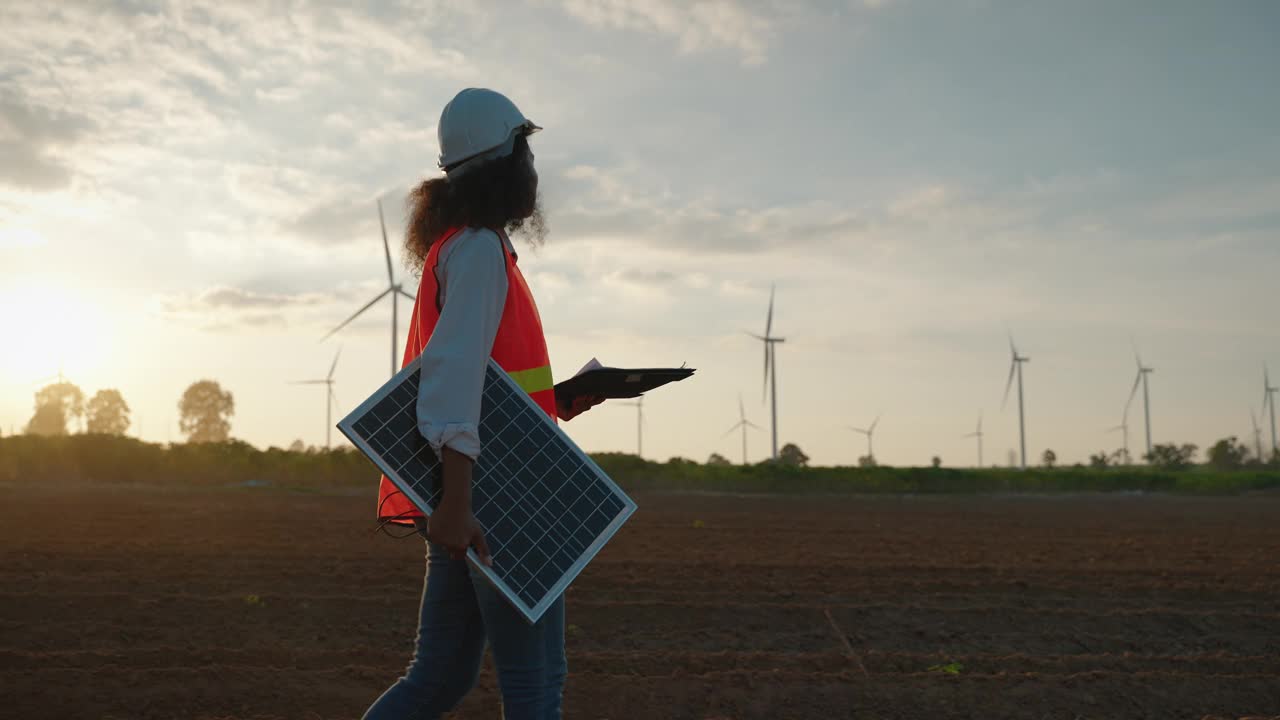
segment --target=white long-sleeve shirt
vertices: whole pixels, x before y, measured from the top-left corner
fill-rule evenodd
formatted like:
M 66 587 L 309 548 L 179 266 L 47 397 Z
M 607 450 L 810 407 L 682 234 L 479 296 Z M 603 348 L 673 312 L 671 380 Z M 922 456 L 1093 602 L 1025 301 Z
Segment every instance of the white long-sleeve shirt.
M 417 406 L 418 429 L 438 455 L 445 445 L 475 460 L 481 452 L 481 439 L 478 431 L 484 375 L 501 319 L 508 289 L 505 252 L 512 252 L 509 240 L 488 229 L 468 228 L 459 232 L 441 251 L 437 271 L 443 305 L 437 324 L 421 355 L 421 373 Z

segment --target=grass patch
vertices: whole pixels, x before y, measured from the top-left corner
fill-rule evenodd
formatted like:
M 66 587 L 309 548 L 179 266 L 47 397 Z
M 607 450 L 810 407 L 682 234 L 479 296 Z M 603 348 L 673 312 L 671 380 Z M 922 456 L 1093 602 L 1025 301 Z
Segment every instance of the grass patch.
M 628 491 L 782 494 L 974 494 L 1007 493 L 1150 492 L 1197 494 L 1226 494 L 1280 488 L 1280 470 L 1259 468 L 1223 471 L 1199 465 L 1179 472 L 1142 467 L 1101 469 L 1077 467 L 1026 470 L 925 468 L 791 467 L 765 463 L 747 466 L 705 465 L 677 458 L 660 464 L 626 454 L 606 453 L 593 456 L 602 469 Z M 352 449 L 295 453 L 275 447 L 262 450 L 243 442 L 166 445 L 147 443 L 132 438 L 97 435 L 42 437 L 26 435 L 0 438 L 0 484 L 98 483 L 283 489 L 294 492 L 313 492 L 338 488 L 373 488 L 380 474 L 368 460 Z

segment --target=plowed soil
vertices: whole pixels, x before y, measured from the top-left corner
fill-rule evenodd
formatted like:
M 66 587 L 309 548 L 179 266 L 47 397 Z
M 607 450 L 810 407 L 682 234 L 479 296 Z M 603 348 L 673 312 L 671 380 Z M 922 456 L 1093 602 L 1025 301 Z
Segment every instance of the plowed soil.
M 1280 495 L 1235 498 L 1083 497 L 748 498 L 719 496 L 640 496 L 640 511 L 569 590 L 567 718 L 1231 718 L 1280 715 Z M 307 494 L 261 489 L 30 488 L 0 487 L 0 718 L 354 718 L 402 672 L 410 657 L 423 571 L 423 544 L 372 533 L 372 495 Z M 493 674 L 487 667 L 480 685 L 456 712 L 457 718 L 499 717 Z

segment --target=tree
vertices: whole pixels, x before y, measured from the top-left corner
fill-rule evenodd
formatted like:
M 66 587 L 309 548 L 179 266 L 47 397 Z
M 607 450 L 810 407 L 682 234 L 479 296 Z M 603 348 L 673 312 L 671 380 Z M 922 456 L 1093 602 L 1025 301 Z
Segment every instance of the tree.
M 306 447 L 304 443 L 301 439 L 295 439 L 288 448 L 289 452 L 301 453 L 306 451 Z
M 1127 466 L 1131 464 L 1131 456 L 1128 450 L 1124 448 L 1119 448 L 1112 453 L 1110 457 L 1110 464 L 1118 466 Z
M 798 446 L 793 443 L 787 443 L 780 449 L 778 460 L 780 464 L 797 467 L 802 467 L 808 464 L 809 458 Z
M 716 466 L 726 466 L 731 465 L 731 462 L 725 457 L 718 453 L 713 452 L 709 457 L 706 463 L 707 465 Z
M 120 392 L 114 389 L 104 389 L 97 392 L 89 401 L 87 405 L 87 416 L 86 429 L 88 433 L 116 435 L 124 435 L 130 424 L 130 409 Z
M 1183 470 L 1190 466 L 1198 449 L 1198 445 L 1187 443 L 1180 446 L 1174 444 L 1156 444 L 1150 452 L 1143 457 L 1153 466 L 1165 470 Z
M 1046 449 L 1042 456 L 1042 463 L 1046 468 L 1053 469 L 1057 461 L 1056 453 L 1051 449 Z
M 874 457 L 870 455 L 859 456 L 857 463 L 859 468 L 872 468 L 877 467 L 877 463 Z
M 27 425 L 26 432 L 30 434 L 60 436 L 68 434 L 67 422 L 84 414 L 84 394 L 76 385 L 66 382 L 60 382 L 46 386 L 35 394 L 35 410 L 32 418 Z
M 1221 439 L 1208 449 L 1207 453 L 1208 463 L 1215 468 L 1223 470 L 1232 470 L 1242 468 L 1247 461 L 1249 454 L 1248 448 L 1238 441 L 1237 437 L 1233 436 Z
M 231 393 L 223 390 L 216 381 L 202 380 L 194 383 L 184 392 L 178 404 L 180 415 L 179 426 L 182 433 L 188 436 L 188 441 L 193 443 L 210 442 L 224 442 L 229 438 L 230 428 L 229 418 L 234 414 L 234 401 Z
M 1093 468 L 1102 469 L 1109 467 L 1111 463 L 1109 455 L 1104 451 L 1091 455 L 1089 459 L 1089 467 Z
M 942 463 L 941 457 L 936 455 L 932 457 L 931 463 L 933 468 L 937 469 L 941 467 Z

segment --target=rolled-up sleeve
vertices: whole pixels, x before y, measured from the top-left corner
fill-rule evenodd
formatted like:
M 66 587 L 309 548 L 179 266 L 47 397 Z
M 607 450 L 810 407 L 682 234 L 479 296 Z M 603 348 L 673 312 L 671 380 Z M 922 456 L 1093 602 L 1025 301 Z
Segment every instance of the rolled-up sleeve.
M 467 229 L 452 240 L 442 253 L 439 273 L 444 306 L 436 326 L 421 355 L 421 375 L 417 405 L 418 430 L 438 454 L 445 446 L 474 459 L 481 453 L 479 423 L 484 375 L 501 319 L 508 287 L 503 242 L 492 230 Z

